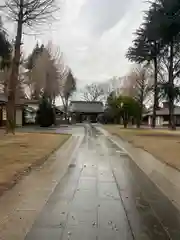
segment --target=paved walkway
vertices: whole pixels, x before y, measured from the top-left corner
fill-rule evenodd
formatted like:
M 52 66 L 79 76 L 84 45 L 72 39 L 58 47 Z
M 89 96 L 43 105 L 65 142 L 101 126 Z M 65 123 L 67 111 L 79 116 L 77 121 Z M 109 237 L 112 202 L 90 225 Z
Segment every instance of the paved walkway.
M 32 225 L 48 200 L 51 195 L 63 177 L 66 172 L 71 161 L 75 153 L 82 141 L 83 137 L 81 136 L 73 136 L 57 151 L 53 154 L 50 157 L 43 165 L 32 170 L 30 174 L 26 176 L 20 181 L 10 190 L 6 192 L 1 196 L 0 201 L 0 240 L 24 240 L 27 233 L 31 229 Z
M 27 132 L 31 133 L 35 132 L 42 133 L 63 133 L 67 134 L 69 133 L 73 135 L 74 136 L 79 136 L 84 135 L 84 125 L 82 124 L 76 124 L 72 125 L 63 125 L 51 127 L 45 128 L 37 126 L 28 126 L 20 127 L 15 130 L 18 132 Z
M 48 239 L 57 240 L 133 240 L 153 240 L 180 239 L 180 214 L 172 204 L 147 177 L 128 156 L 124 151 L 111 142 L 103 135 L 93 128 L 86 126 L 86 132 L 84 140 L 73 160 L 74 160 L 63 180 L 59 183 L 50 197 L 47 203 L 37 218 L 32 228 L 25 238 L 27 240 L 44 240 Z
M 127 151 L 131 158 L 138 166 L 151 180 L 167 197 L 179 210 L 180 212 L 180 172 L 176 169 L 155 158 L 154 156 L 140 148 L 134 147 L 132 144 L 122 140 L 122 139 L 117 136 L 109 134 L 103 127 L 104 126 L 99 126 L 99 125 L 95 127 L 100 131 L 112 141 L 118 145 L 126 151 Z

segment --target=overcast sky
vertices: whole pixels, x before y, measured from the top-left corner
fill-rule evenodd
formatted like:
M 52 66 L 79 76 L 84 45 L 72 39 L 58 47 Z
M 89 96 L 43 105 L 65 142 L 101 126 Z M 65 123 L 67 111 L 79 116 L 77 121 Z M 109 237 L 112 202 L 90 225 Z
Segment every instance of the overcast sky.
M 95 81 L 103 81 L 115 76 L 124 76 L 130 67 L 130 65 L 124 56 L 133 39 L 133 34 L 132 34 L 142 21 L 143 10 L 145 10 L 146 6 L 143 0 L 63 0 L 61 11 L 57 14 L 60 20 L 52 24 L 52 26 L 46 27 L 41 35 L 33 36 L 25 36 L 24 41 L 24 46 L 26 53 L 30 52 L 32 48 L 38 40 L 43 43 L 45 43 L 49 40 L 60 47 L 64 55 L 65 62 L 69 65 L 80 83 L 84 84 Z M 10 27 L 9 28 L 11 32 L 13 32 Z

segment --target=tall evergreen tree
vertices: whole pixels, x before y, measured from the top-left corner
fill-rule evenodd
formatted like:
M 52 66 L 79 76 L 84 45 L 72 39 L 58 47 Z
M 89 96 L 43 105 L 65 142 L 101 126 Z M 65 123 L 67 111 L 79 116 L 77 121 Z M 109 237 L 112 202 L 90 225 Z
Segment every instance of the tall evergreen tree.
M 175 64 L 175 60 L 177 53 L 177 44 L 179 44 L 180 20 L 180 4 L 179 0 L 171 0 L 173 1 L 165 0 L 157 0 L 152 2 L 148 12 L 145 15 L 143 24 L 143 28 L 141 28 L 141 31 L 137 31 L 137 37 L 134 43 L 133 47 L 129 48 L 127 55 L 128 59 L 135 62 L 143 62 L 148 58 L 154 62 L 154 73 L 155 77 L 154 86 L 154 97 L 153 120 L 153 126 L 155 126 L 156 113 L 158 90 L 157 92 L 158 86 L 157 78 L 158 74 L 158 56 L 163 56 L 161 55 L 167 54 L 168 68 L 168 84 L 165 85 L 166 89 L 168 88 L 169 108 L 169 113 L 170 115 L 169 124 L 172 129 L 175 129 L 174 112 L 175 88 L 174 83 L 174 79 L 179 73 L 179 59 Z
M 44 45 L 43 44 L 40 46 L 39 46 L 38 42 L 30 55 L 29 55 L 27 60 L 26 67 L 28 70 L 32 70 L 38 57 L 42 54 L 44 49 Z
M 8 39 L 7 33 L 6 32 L 4 28 L 0 17 L 0 57 L 1 59 L 0 64 L 0 68 L 3 69 L 6 67 L 10 67 L 11 62 L 12 50 L 12 46 Z

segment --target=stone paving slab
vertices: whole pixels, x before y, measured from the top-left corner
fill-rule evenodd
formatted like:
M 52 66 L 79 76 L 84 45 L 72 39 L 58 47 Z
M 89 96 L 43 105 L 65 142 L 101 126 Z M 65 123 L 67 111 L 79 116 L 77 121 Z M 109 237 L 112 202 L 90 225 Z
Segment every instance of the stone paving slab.
M 51 228 L 45 227 L 47 228 L 37 228 L 33 229 L 26 239 L 29 240 L 41 240 L 39 239 L 47 240 L 51 240 L 49 239 L 55 240 L 59 240 L 62 234 L 62 229 L 58 228 Z
M 97 223 L 97 214 L 96 210 L 92 211 L 93 210 L 74 209 L 74 212 L 73 210 L 69 212 L 67 221 L 67 225 L 71 226 L 75 226 L 80 224 L 84 224 L 84 226 L 89 227 L 91 228 L 93 224 L 93 223 Z
M 110 182 L 100 182 L 99 184 L 98 182 L 98 187 L 99 191 L 98 192 L 99 198 L 103 199 L 107 199 L 120 200 L 120 198 L 119 193 L 117 188 L 116 183 L 112 182 L 114 183 Z
M 62 240 L 81 240 L 79 239 L 88 240 L 97 240 L 97 229 L 95 228 L 86 227 L 84 224 L 80 224 L 76 226 L 67 226 L 64 232 L 63 233 Z

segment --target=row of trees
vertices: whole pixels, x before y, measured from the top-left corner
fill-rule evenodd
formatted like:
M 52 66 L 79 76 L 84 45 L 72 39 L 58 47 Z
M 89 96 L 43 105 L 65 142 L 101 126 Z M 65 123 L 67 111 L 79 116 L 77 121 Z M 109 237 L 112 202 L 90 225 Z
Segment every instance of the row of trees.
M 14 132 L 15 124 L 15 107 L 17 99 L 23 96 L 35 99 L 46 98 L 53 106 L 57 96 L 61 96 L 65 111 L 67 113 L 66 111 L 69 99 L 76 87 L 76 82 L 71 70 L 63 63 L 62 53 L 58 50 L 54 50 L 53 44 L 46 46 L 37 46 L 29 57 L 27 61 L 23 59 L 22 49 L 21 47 L 23 34 L 27 27 L 33 29 L 35 24 L 38 25 L 52 20 L 55 12 L 59 10 L 56 0 L 40 0 L 36 1 L 32 0 L 4 0 L 4 4 L 0 5 L 0 10 L 4 16 L 11 20 L 16 24 L 17 28 L 15 41 L 9 42 L 8 37 L 0 21 L 0 54 L 1 60 L 0 65 L 1 69 L 0 74 L 0 79 L 2 88 L 8 99 L 7 110 L 7 131 Z M 28 87 L 29 91 L 26 91 Z
M 73 75 L 71 70 L 64 64 L 63 60 L 62 53 L 50 43 L 46 47 L 43 45 L 39 46 L 38 43 L 28 58 L 21 62 L 17 88 L 16 89 L 16 103 L 18 103 L 23 99 L 30 99 L 39 101 L 41 111 L 39 111 L 38 121 L 40 125 L 50 125 L 54 122 L 55 119 L 53 115 L 53 111 L 55 114 L 55 102 L 56 98 L 60 96 L 63 104 L 65 116 L 67 120 L 67 114 L 69 101 L 73 93 L 76 89 L 76 80 Z M 9 82 L 11 67 L 6 67 L 1 69 L 0 85 L 2 86 L 2 91 L 7 97 L 8 95 L 6 90 Z M 43 120 L 44 118 L 45 124 L 40 120 Z M 42 111 L 42 117 L 40 116 Z M 46 114 L 46 118 L 44 117 Z
M 162 92 L 167 99 L 169 103 L 169 113 L 170 117 L 169 121 L 169 125 L 171 129 L 175 129 L 174 108 L 175 100 L 179 100 L 180 93 L 179 89 L 180 61 L 180 6 L 178 0 L 156 0 L 152 2 L 151 1 L 149 10 L 145 13 L 143 22 L 135 34 L 136 38 L 133 42 L 133 44 L 128 50 L 126 57 L 131 61 L 140 64 L 150 65 L 153 66 L 153 75 L 154 79 L 153 88 L 154 101 L 153 110 L 153 116 L 152 127 L 155 127 L 156 119 L 156 112 L 158 105 L 159 96 Z
M 87 85 L 84 90 L 84 100 L 89 101 L 103 101 L 106 105 L 105 109 L 105 113 L 100 117 L 100 121 L 108 123 L 123 123 L 126 128 L 128 123 L 135 124 L 139 127 L 141 126 L 143 118 L 143 114 L 146 112 L 147 108 L 146 106 L 151 104 L 152 97 L 153 83 L 152 68 L 148 65 L 136 65 L 129 73 L 128 75 L 120 78 L 115 77 L 111 79 L 103 84 L 95 84 Z
M 139 67 L 136 68 L 129 74 L 128 79 L 125 83 L 124 87 L 121 88 L 119 94 L 112 90 L 110 84 L 111 84 L 111 80 L 107 82 L 103 83 L 94 83 L 86 85 L 82 90 L 82 100 L 89 102 L 98 101 L 102 101 L 105 105 L 105 110 L 104 114 L 99 114 L 99 121 L 103 123 L 115 123 L 117 124 L 122 123 L 126 129 L 129 123 L 138 125 L 136 127 L 140 127 L 142 119 L 142 116 L 144 108 L 144 102 L 149 94 L 152 87 L 152 82 L 150 85 L 150 78 L 151 80 L 150 74 L 145 67 L 143 68 Z
M 100 116 L 99 121 L 106 123 L 123 123 L 124 127 L 127 127 L 128 123 L 135 124 L 140 127 L 142 120 L 142 118 L 147 100 L 151 98 L 152 86 L 152 71 L 145 66 L 137 66 L 131 71 L 127 77 L 127 79 L 124 83 L 120 88 L 118 93 L 111 88 L 111 79 L 107 82 L 103 83 L 94 83 L 86 85 L 82 91 L 82 100 L 89 102 L 97 101 L 101 101 L 105 103 L 106 107 L 105 108 L 105 113 Z

